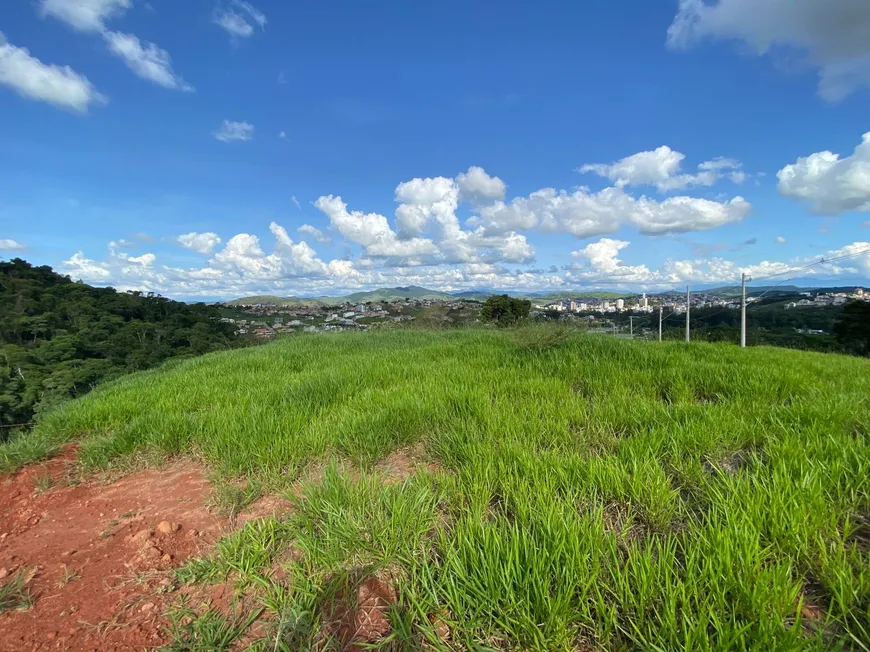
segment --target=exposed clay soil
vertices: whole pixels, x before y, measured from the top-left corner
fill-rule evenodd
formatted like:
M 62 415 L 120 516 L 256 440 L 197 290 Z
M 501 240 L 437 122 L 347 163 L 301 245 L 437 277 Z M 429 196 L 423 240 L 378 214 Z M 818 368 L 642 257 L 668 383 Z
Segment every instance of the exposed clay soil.
M 36 600 L 29 610 L 0 613 L 0 650 L 142 650 L 166 643 L 164 611 L 174 596 L 168 592 L 172 570 L 205 550 L 220 535 L 221 525 L 204 506 L 209 486 L 200 468 L 192 462 L 178 462 L 161 469 L 136 472 L 107 485 L 94 480 L 70 484 L 74 450 L 68 449 L 65 454 L 46 463 L 28 467 L 13 475 L 0 477 L 0 576 L 4 582 L 21 571 L 32 577 L 27 585 Z
M 106 484 L 95 478 L 79 481 L 75 464 L 76 449 L 69 447 L 61 456 L 0 478 L 0 585 L 23 573 L 33 600 L 30 609 L 0 613 L 0 652 L 27 650 L 117 651 L 154 649 L 168 642 L 166 612 L 182 593 L 228 613 L 233 592 L 227 584 L 176 590 L 172 580 L 174 570 L 193 557 L 204 556 L 215 541 L 228 532 L 228 524 L 214 516 L 207 508 L 210 487 L 201 467 L 192 461 L 176 461 L 162 468 L 136 472 Z M 397 598 L 390 583 L 370 576 L 346 593 L 342 591 L 324 613 L 326 632 L 337 638 L 347 650 L 364 649 L 360 644 L 377 642 L 391 630 L 386 610 Z M 381 462 L 377 468 L 391 482 L 402 481 L 418 470 L 439 471 L 438 465 L 426 464 L 410 451 L 399 451 Z M 254 502 L 230 524 L 236 528 L 251 520 L 286 514 L 293 506 L 280 496 L 267 495 Z

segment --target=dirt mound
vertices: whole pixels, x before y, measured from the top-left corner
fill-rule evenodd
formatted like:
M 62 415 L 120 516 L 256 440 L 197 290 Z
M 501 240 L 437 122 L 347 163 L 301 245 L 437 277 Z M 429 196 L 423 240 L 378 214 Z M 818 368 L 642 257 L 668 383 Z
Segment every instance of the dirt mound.
M 32 466 L 10 476 L 0 477 L 0 576 L 25 578 L 34 603 L 29 610 L 0 612 L 0 650 L 123 650 L 149 648 L 166 642 L 163 613 L 170 600 L 171 571 L 206 548 L 220 535 L 220 524 L 206 509 L 205 500 L 209 487 L 200 468 L 189 462 L 174 463 L 165 468 L 134 473 L 105 486 L 95 481 L 72 482 L 71 464 L 76 452 L 69 448 L 64 455 L 43 464 Z

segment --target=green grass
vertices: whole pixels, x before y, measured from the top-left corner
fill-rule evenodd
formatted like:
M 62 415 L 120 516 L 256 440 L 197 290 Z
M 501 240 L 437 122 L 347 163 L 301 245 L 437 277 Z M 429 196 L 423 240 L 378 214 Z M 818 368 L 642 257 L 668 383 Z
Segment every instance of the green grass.
M 229 581 L 264 608 L 262 649 L 330 649 L 329 606 L 374 575 L 387 581 L 397 590 L 386 647 L 411 650 L 427 644 L 438 649 L 605 650 L 783 650 L 870 649 L 870 361 L 847 357 L 725 345 L 640 342 L 527 328 L 516 330 L 392 331 L 289 338 L 266 346 L 205 356 L 120 379 L 46 415 L 31 434 L 0 448 L 0 465 L 11 469 L 79 437 L 84 468 L 101 468 L 145 451 L 201 456 L 221 481 L 242 487 L 218 499 L 235 511 L 250 498 L 249 489 L 292 493 L 294 508 L 284 520 L 269 519 L 248 524 L 179 572 L 187 582 Z M 395 481 L 379 463 L 398 449 L 410 449 L 441 466 Z M 239 637 L 239 624 L 210 617 L 207 630 Z M 450 627 L 449 643 L 437 635 L 438 621 Z
M 13 576 L 0 584 L 0 614 L 8 611 L 29 609 L 33 603 L 33 597 L 28 587 L 28 573 L 23 569 Z

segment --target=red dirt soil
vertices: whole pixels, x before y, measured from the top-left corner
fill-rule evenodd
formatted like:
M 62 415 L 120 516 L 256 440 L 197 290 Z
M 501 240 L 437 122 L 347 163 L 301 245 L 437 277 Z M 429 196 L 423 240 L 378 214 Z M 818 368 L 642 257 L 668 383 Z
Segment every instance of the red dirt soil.
M 171 570 L 180 566 L 190 557 L 201 555 L 221 533 L 221 523 L 206 510 L 205 501 L 209 486 L 200 468 L 192 462 L 177 462 L 161 469 L 136 472 L 104 486 L 93 479 L 79 484 L 69 484 L 76 450 L 70 448 L 61 456 L 0 479 L 0 583 L 23 571 L 36 602 L 29 610 L 0 613 L 0 650 L 142 650 L 166 643 L 164 612 L 174 596 L 169 592 Z M 43 492 L 37 491 L 37 479 L 51 477 L 51 486 Z M 48 486 L 48 480 L 39 480 L 39 487 Z

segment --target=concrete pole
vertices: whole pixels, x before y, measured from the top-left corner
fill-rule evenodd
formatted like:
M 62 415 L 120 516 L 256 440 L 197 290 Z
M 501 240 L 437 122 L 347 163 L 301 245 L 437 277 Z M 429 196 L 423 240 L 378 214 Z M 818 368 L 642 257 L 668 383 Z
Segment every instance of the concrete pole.
M 663 305 L 659 305 L 659 313 L 658 317 L 659 317 L 658 341 L 661 342 L 662 340 L 662 333 L 663 311 Z
M 741 320 L 740 343 L 741 348 L 746 348 L 746 281 L 752 279 L 746 273 L 742 273 L 741 286 Z
M 686 323 L 685 338 L 687 345 L 690 341 L 690 291 L 689 286 L 687 286 L 686 301 Z

